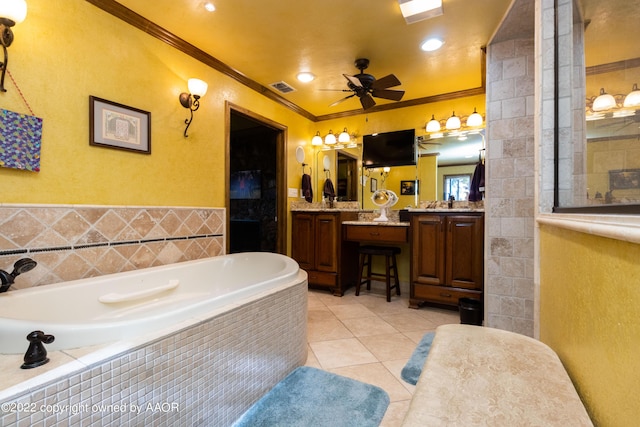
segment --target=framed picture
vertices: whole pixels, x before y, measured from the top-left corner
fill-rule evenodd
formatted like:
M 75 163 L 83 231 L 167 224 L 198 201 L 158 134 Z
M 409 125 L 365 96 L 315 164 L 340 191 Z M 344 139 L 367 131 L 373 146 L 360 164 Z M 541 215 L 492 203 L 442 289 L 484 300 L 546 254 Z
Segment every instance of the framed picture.
M 373 192 L 377 191 L 377 179 L 373 178 L 370 178 L 370 191 Z
M 610 186 L 610 190 L 629 189 L 640 189 L 640 169 L 627 169 L 623 170 L 610 170 L 609 173 Z
M 150 112 L 145 111 L 92 96 L 90 96 L 89 115 L 90 131 L 89 142 L 90 146 L 98 146 L 126 150 L 146 154 L 151 154 L 151 131 Z
M 419 181 L 415 181 L 403 180 L 402 182 L 401 180 L 400 190 L 400 194 L 403 195 L 415 195 L 417 191 L 417 188 Z

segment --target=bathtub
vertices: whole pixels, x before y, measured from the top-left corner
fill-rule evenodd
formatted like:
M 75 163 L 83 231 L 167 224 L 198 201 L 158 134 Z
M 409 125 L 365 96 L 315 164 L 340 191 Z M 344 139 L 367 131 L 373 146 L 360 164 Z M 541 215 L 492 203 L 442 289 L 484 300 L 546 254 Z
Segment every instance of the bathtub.
M 233 254 L 109 275 L 8 292 L 0 294 L 0 354 L 24 353 L 28 345 L 26 337 L 31 331 L 40 330 L 55 337 L 55 342 L 46 345 L 47 351 L 64 350 L 129 339 L 201 316 L 221 307 L 227 306 L 296 279 L 299 272 L 298 264 L 291 258 L 279 254 L 259 252 Z

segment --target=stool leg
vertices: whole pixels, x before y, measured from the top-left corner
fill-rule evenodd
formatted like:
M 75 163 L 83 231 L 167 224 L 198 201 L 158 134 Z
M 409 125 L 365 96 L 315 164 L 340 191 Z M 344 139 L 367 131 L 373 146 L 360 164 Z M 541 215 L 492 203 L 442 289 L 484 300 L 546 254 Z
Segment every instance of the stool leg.
M 390 266 L 390 258 L 389 256 L 385 256 L 386 277 L 386 294 L 387 302 L 391 302 L 391 295 L 390 297 L 391 291 L 391 287 Z
M 395 280 L 396 295 L 401 295 L 401 290 L 400 292 L 398 273 L 397 266 L 397 262 L 395 254 L 393 254 L 393 259 L 392 257 L 393 263 L 393 268 Z
M 359 296 L 363 273 L 365 255 L 361 253 L 359 261 L 359 268 L 358 279 L 356 283 L 356 287 L 355 296 Z
M 367 279 L 366 284 L 367 282 L 367 290 L 371 290 L 371 281 L 372 261 L 372 255 L 368 254 L 367 257 L 367 269 L 368 267 Z

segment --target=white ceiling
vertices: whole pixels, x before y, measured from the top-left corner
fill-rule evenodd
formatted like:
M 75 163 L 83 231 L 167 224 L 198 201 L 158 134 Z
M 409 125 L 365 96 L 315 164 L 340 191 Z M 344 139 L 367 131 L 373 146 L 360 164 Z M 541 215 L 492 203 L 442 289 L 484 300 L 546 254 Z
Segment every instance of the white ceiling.
M 211 0 L 217 9 L 211 13 L 204 11 L 204 0 L 117 0 L 121 4 L 195 46 L 254 81 L 266 87 L 282 80 L 297 90 L 282 97 L 315 116 L 321 116 L 361 109 L 357 96 L 330 108 L 333 102 L 348 95 L 339 91 L 326 91 L 321 89 L 346 89 L 346 80 L 342 74 L 357 75 L 354 60 L 362 57 L 370 59 L 370 65 L 366 72 L 380 78 L 393 73 L 403 83 L 395 88 L 406 92 L 401 103 L 441 94 L 482 87 L 482 47 L 487 45 L 509 7 L 511 0 L 443 0 L 444 15 L 408 25 L 401 14 L 397 0 Z M 431 36 L 441 37 L 446 43 L 440 50 L 430 53 L 422 52 L 419 45 Z M 311 83 L 301 83 L 295 78 L 299 71 L 310 71 L 318 77 Z M 376 98 L 378 106 L 395 102 Z

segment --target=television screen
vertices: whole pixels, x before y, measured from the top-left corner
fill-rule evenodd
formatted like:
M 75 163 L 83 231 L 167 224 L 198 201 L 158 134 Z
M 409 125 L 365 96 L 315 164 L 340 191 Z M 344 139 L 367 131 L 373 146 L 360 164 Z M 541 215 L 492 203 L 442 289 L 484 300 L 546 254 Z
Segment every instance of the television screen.
M 372 168 L 388 166 L 416 165 L 415 152 L 415 129 L 404 130 L 363 136 L 363 166 L 367 168 Z

